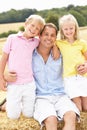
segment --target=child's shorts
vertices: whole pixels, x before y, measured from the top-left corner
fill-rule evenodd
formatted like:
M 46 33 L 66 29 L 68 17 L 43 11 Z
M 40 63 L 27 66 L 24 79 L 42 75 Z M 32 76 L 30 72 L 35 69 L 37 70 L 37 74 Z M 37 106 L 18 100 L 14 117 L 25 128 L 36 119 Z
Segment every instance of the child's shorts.
M 80 75 L 77 75 L 72 77 L 66 78 L 64 78 L 64 83 L 65 91 L 71 99 L 77 97 L 81 96 L 86 97 L 87 97 L 87 77 L 84 77 Z

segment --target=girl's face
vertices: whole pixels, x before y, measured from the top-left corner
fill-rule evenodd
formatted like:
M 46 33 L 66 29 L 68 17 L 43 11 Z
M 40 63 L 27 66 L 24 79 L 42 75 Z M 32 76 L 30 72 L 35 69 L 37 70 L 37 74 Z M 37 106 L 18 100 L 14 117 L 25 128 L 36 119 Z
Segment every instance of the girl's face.
M 64 35 L 66 39 L 74 39 L 75 31 L 75 24 L 73 22 L 69 21 L 70 22 L 65 22 L 62 27 L 62 30 Z
M 31 38 L 39 35 L 40 33 L 41 27 L 39 23 L 36 21 L 34 20 L 29 23 L 26 23 L 25 26 L 25 30 L 26 36 L 27 38 Z

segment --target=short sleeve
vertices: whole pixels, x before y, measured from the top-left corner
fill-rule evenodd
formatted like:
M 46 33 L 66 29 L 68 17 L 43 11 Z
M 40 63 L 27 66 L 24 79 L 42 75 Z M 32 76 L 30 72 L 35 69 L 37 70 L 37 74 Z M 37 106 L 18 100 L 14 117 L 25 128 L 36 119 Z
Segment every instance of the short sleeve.
M 7 53 L 8 55 L 10 53 L 12 41 L 12 36 L 11 35 L 9 36 L 8 37 L 5 43 L 3 48 L 3 52 Z

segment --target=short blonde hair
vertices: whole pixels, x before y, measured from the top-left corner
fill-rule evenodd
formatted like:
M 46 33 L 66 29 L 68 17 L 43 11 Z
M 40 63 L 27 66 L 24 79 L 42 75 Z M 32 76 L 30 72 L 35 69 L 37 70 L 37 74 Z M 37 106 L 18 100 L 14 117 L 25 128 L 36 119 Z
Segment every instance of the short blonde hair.
M 74 23 L 75 25 L 75 33 L 74 38 L 75 40 L 79 39 L 79 28 L 78 23 L 75 17 L 71 14 L 68 14 L 63 16 L 59 19 L 59 23 L 60 37 L 61 39 L 65 39 L 65 37 L 62 30 L 62 27 L 64 23 L 70 21 Z
M 41 30 L 40 30 L 41 32 L 45 24 L 45 22 L 44 18 L 43 18 L 39 15 L 34 14 L 32 15 L 31 15 L 27 18 L 25 22 L 27 23 L 31 23 L 33 21 L 31 20 L 36 20 L 36 22 L 38 22 L 40 24 Z

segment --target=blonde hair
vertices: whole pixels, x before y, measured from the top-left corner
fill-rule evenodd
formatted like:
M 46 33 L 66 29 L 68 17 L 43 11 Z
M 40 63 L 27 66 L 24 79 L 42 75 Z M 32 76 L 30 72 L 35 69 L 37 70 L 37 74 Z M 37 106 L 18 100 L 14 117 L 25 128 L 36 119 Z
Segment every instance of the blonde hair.
M 31 20 L 36 20 L 36 22 L 38 22 L 41 28 L 41 30 L 40 30 L 41 32 L 45 24 L 45 20 L 39 15 L 32 14 L 34 15 L 31 15 L 27 18 L 25 22 L 27 23 L 31 23 L 33 21 Z
M 79 28 L 78 23 L 76 19 L 73 15 L 69 14 L 67 15 L 62 16 L 59 20 L 59 27 L 60 33 L 60 37 L 62 40 L 66 38 L 65 37 L 62 30 L 62 27 L 64 23 L 70 21 L 74 23 L 75 25 L 75 33 L 74 38 L 75 40 L 79 39 Z

